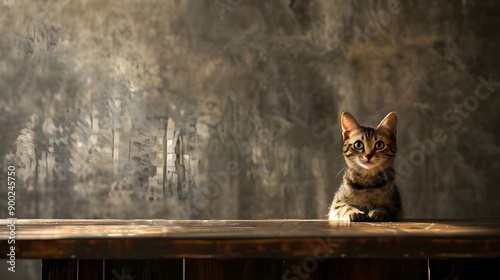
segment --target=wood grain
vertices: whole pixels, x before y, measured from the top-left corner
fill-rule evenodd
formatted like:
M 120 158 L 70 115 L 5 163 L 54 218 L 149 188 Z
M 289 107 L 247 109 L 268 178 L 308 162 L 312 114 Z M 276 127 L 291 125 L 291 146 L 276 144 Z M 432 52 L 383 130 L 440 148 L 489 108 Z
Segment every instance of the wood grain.
M 19 220 L 16 224 L 16 258 L 68 259 L 136 259 L 185 258 L 252 258 L 303 259 L 308 257 L 319 260 L 327 258 L 388 258 L 411 259 L 442 258 L 470 258 L 474 257 L 489 258 L 500 257 L 500 220 L 494 219 L 471 220 L 409 221 L 394 223 L 341 223 L 322 220 L 258 220 L 252 221 L 238 220 L 53 220 Z M 6 241 L 8 234 L 7 221 L 0 221 L 0 249 L 5 253 L 9 246 Z

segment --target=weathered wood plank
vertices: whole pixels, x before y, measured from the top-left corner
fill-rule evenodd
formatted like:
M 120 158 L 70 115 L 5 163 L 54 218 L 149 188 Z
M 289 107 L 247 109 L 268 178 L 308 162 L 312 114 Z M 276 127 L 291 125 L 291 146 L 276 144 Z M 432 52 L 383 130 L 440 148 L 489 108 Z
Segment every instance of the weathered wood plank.
M 294 280 L 299 279 L 321 280 L 332 279 L 344 280 L 355 279 L 397 279 L 418 280 L 431 279 L 486 279 L 495 274 L 500 263 L 500 258 L 492 259 L 455 259 L 421 260 L 373 259 L 328 259 L 315 263 L 308 260 L 249 259 L 239 258 L 241 259 L 186 259 L 185 272 L 185 279 L 190 280 L 199 279 L 208 280 L 239 279 L 248 280 L 257 279 L 261 280 L 282 279 Z M 62 279 L 142 279 L 146 280 L 177 279 L 183 279 L 183 272 L 184 268 L 180 259 L 165 260 L 43 260 L 43 280 Z
M 143 260 L 105 260 L 105 278 L 100 279 L 140 279 L 149 280 L 172 279 L 182 279 L 183 271 L 183 259 L 147 259 Z
M 82 279 L 91 280 L 99 280 L 103 279 L 104 269 L 104 261 L 102 260 L 77 260 L 77 268 L 78 280 Z M 42 265 L 45 264 L 43 260 Z
M 413 221 L 393 223 L 341 223 L 322 220 L 270 220 L 248 221 L 198 221 L 166 220 L 18 220 L 16 224 L 16 258 L 71 259 L 146 259 L 169 258 L 248 258 L 303 259 L 308 257 L 316 259 L 333 258 L 392 258 L 413 259 L 464 257 L 476 257 L 491 258 L 500 257 L 500 220 L 471 220 L 423 222 Z M 7 251 L 8 245 L 5 241 L 8 236 L 6 221 L 0 221 L 0 250 Z
M 430 279 L 489 279 L 493 278 L 494 279 L 498 278 L 498 269 L 500 266 L 500 258 L 490 259 L 455 259 L 433 259 L 429 260 Z
M 42 280 L 77 280 L 77 272 L 78 260 L 64 260 L 52 259 L 50 260 L 44 260 L 42 267 Z
M 182 259 L 171 259 L 167 260 L 42 260 L 42 279 L 47 280 L 75 280 L 79 279 L 88 280 L 117 279 L 140 279 L 149 280 L 172 279 L 182 279 L 183 271 Z
M 409 260 L 387 259 L 330 259 L 329 262 L 330 265 L 328 273 L 328 279 L 371 279 L 375 280 L 392 279 L 423 280 L 427 279 L 427 260 Z

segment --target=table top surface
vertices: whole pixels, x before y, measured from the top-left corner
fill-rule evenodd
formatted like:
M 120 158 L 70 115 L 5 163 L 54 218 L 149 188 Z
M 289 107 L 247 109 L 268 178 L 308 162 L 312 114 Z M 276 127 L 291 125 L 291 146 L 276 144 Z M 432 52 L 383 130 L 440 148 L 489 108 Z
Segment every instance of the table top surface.
M 332 257 L 405 258 L 473 257 L 500 257 L 500 219 L 481 219 L 409 221 L 386 223 L 350 223 L 321 220 L 161 220 L 57 219 L 17 219 L 15 223 L 15 235 L 16 257 L 21 258 L 111 258 L 115 259 L 208 257 L 223 258 L 256 257 L 261 258 L 300 258 L 322 253 Z M 7 242 L 12 233 L 9 226 L 13 220 L 4 219 L 0 221 L 0 249 L 4 252 L 12 245 Z

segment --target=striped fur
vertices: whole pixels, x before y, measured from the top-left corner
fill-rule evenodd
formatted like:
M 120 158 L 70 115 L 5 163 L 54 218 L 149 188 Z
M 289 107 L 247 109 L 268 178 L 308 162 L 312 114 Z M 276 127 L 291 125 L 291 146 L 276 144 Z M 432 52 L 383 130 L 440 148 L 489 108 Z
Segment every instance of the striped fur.
M 397 117 L 395 113 L 391 111 L 381 122 L 377 127 L 360 126 L 349 113 L 343 113 L 341 118 L 343 141 L 343 153 L 347 166 L 341 186 L 335 195 L 328 214 L 329 220 L 358 221 L 391 221 L 401 216 L 401 203 L 399 193 L 395 183 L 395 172 L 393 165 L 397 150 L 396 135 Z

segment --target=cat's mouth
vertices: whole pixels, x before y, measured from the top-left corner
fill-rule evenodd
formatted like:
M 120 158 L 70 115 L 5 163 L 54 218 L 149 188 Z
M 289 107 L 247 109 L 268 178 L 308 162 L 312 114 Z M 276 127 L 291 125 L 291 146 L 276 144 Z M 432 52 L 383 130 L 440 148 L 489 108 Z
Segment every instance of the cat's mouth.
M 369 160 L 362 161 L 364 160 L 358 159 L 358 165 L 365 169 L 369 169 L 373 168 L 378 164 L 373 161 Z

